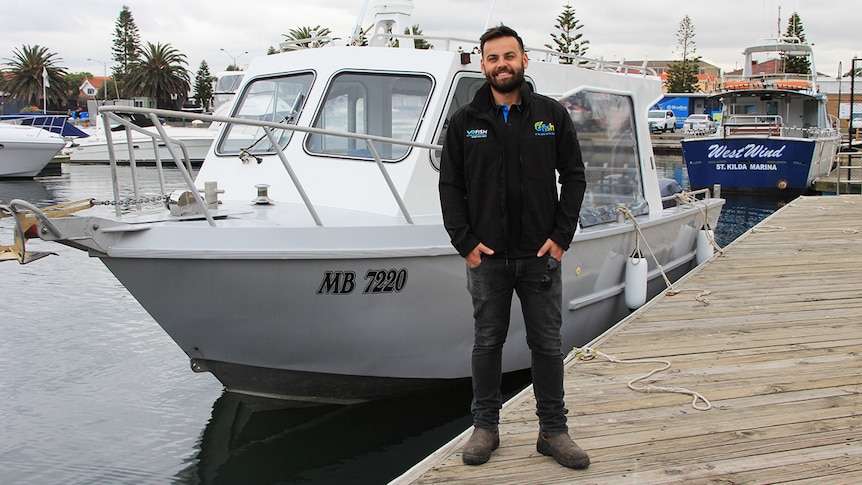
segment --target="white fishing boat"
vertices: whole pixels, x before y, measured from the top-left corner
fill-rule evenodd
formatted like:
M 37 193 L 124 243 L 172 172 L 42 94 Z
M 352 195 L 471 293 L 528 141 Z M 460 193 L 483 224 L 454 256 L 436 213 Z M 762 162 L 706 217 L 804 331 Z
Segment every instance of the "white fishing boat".
M 14 122 L 0 122 L 0 178 L 31 178 L 36 176 L 66 144 L 66 140 L 60 135 L 44 129 Z
M 738 76 L 725 75 L 721 93 L 716 95 L 722 106 L 720 127 L 713 133 L 688 131 L 682 143 L 683 154 L 692 187 L 710 187 L 717 184 L 727 191 L 805 191 L 811 189 L 816 178 L 827 175 L 832 169 L 841 140 L 836 119 L 827 113 L 827 97 L 819 92 L 812 46 L 795 38 L 782 37 L 763 41 L 745 49 L 742 74 Z M 811 73 L 786 72 L 783 67 L 788 58 L 809 59 Z M 775 72 L 764 71 L 763 66 L 779 65 Z
M 398 34 L 411 25 L 411 1 L 378 2 L 370 46 L 348 45 L 301 49 L 252 60 L 229 116 L 188 115 L 224 126 L 193 182 L 176 148 L 173 161 L 188 179 L 188 190 L 155 205 L 146 203 L 166 194 L 140 194 L 116 185 L 114 216 L 79 214 L 52 218 L 24 200 L 13 200 L 8 208 L 24 225 L 35 216 L 37 227 L 18 231 L 87 251 L 107 267 L 189 357 L 193 371 L 213 373 L 228 390 L 242 394 L 302 402 L 349 403 L 394 396 L 469 377 L 473 327 L 463 259 L 455 252 L 443 227 L 437 189 L 440 146 L 450 115 L 484 83 L 479 55 L 468 53 L 478 40 L 425 38 L 435 49 L 414 51 L 412 37 Z M 536 91 L 559 98 L 576 123 L 589 182 L 576 236 L 563 261 L 564 346 L 587 343 L 664 287 L 696 264 L 698 239 L 716 225 L 723 202 L 703 191 L 665 209 L 651 147 L 646 111 L 662 96 L 660 79 L 637 68 L 583 59 L 561 64 L 558 53 L 533 48 L 526 79 Z M 517 299 L 504 358 L 504 372 L 531 366 Z M 639 248 L 649 266 L 641 281 L 625 282 L 627 261 Z M 119 113 L 167 116 L 169 112 L 123 107 L 103 107 L 100 115 L 120 121 Z M 36 259 L 23 248 L 23 237 L 15 248 L 21 261 Z

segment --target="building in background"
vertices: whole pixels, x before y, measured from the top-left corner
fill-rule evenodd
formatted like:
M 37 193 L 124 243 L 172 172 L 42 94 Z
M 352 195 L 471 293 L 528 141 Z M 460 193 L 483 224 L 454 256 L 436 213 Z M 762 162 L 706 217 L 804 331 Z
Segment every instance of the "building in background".
M 713 64 L 701 60 L 699 64 L 699 71 L 697 75 L 698 81 L 698 92 L 710 94 L 719 92 L 721 81 L 721 69 Z M 667 93 L 667 88 L 666 84 L 668 66 L 680 60 L 652 60 L 650 61 L 638 60 L 627 61 L 623 64 L 634 66 L 643 66 L 653 70 L 663 80 L 663 91 Z

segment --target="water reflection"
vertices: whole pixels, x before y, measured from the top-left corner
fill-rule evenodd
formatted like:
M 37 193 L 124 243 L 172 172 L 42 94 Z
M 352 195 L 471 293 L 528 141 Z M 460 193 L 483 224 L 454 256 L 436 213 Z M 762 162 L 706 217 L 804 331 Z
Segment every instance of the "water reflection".
M 198 452 L 191 462 L 176 478 L 184 482 L 197 483 L 384 483 L 396 477 L 470 426 L 469 405 L 472 396 L 469 381 L 461 381 L 447 388 L 419 395 L 348 406 L 323 406 L 281 409 L 267 409 L 258 402 L 245 400 L 236 394 L 226 392 L 213 404 L 212 417 L 201 435 Z M 520 372 L 506 377 L 504 384 L 505 393 L 509 397 L 529 383 L 529 372 Z
M 723 194 L 726 202 L 722 210 L 715 232 L 716 242 L 722 247 L 728 245 L 744 233 L 792 200 L 792 198 L 787 199 L 746 194 Z
M 46 205 L 55 203 L 55 190 L 51 189 L 51 184 L 40 179 L 20 180 L 0 180 L 0 203 L 7 204 L 13 199 L 21 199 L 33 203 L 38 206 Z

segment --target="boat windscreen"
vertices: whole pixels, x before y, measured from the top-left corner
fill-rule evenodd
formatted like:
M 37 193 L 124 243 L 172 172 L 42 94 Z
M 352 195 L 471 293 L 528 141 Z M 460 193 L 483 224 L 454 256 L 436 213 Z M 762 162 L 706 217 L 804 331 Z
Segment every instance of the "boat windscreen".
M 256 80 L 248 85 L 237 102 L 234 117 L 287 124 L 295 124 L 303 108 L 314 77 L 312 73 L 301 73 L 281 77 Z M 220 140 L 217 148 L 220 155 L 260 156 L 274 153 L 278 147 L 273 147 L 265 133 L 264 128 L 253 126 L 233 124 L 228 127 Z M 275 129 L 273 133 L 280 148 L 285 147 L 294 131 Z
M 636 135 L 634 104 L 630 96 L 585 90 L 559 100 L 567 108 L 575 125 L 586 171 L 587 187 L 580 215 L 580 224 L 584 227 L 617 220 L 616 206 L 624 205 L 635 215 L 648 214 L 648 205 L 645 199 L 640 169 L 641 163 Z

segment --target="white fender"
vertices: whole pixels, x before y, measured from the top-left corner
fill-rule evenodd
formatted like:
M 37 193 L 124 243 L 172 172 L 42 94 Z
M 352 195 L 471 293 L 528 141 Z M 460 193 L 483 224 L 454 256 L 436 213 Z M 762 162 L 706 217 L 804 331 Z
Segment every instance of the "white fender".
M 714 248 L 712 244 L 714 234 L 712 230 L 706 229 L 701 229 L 698 233 L 696 247 L 696 262 L 698 265 L 709 259 L 713 254 Z
M 633 310 L 638 308 L 645 304 L 647 297 L 647 286 L 648 266 L 647 259 L 642 257 L 637 252 L 627 259 L 625 271 L 625 301 L 628 308 Z

